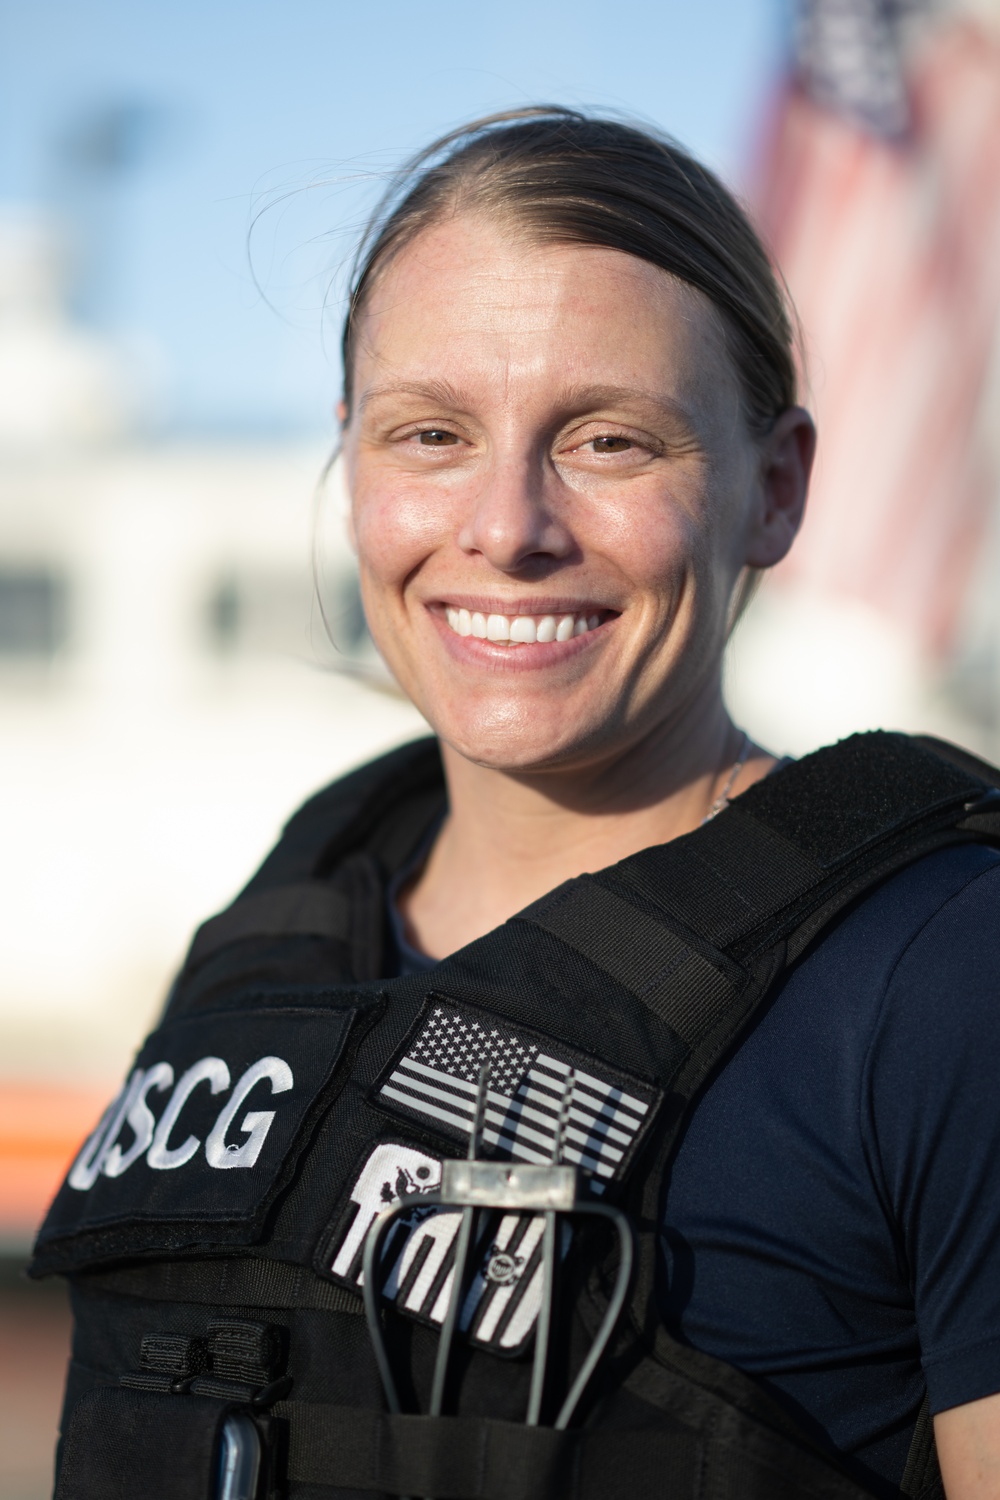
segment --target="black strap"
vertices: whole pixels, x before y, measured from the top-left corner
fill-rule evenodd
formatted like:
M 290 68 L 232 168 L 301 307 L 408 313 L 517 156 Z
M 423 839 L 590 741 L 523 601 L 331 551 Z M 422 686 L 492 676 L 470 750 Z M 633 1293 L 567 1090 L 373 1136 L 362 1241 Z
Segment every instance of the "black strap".
M 419 822 L 425 811 L 418 804 L 428 803 L 427 822 L 444 798 L 443 768 L 437 740 L 424 738 L 399 748 L 367 764 L 314 795 L 289 820 L 282 837 L 246 887 L 244 897 L 262 890 L 326 876 L 350 853 L 362 848 L 384 860 L 389 870 L 406 855 L 395 848 L 401 833 L 405 842 L 413 836 L 409 827 L 411 809 L 416 809 Z
M 714 963 L 693 948 L 675 929 L 645 912 L 633 900 L 587 876 L 568 884 L 522 913 L 520 918 L 554 935 L 643 1002 L 653 1012 L 670 1024 L 684 1043 L 695 1046 L 714 1017 L 724 1013 L 732 1003 L 743 976 L 739 969 L 728 969 L 717 955 Z
M 346 941 L 350 938 L 351 907 L 348 897 L 341 891 L 318 881 L 277 887 L 241 898 L 229 908 L 202 924 L 193 938 L 184 966 L 188 972 L 203 962 L 213 953 L 238 941 L 255 938 L 299 935 Z
M 710 1433 L 660 1415 L 656 1426 L 627 1429 L 600 1428 L 563 1431 L 477 1417 L 394 1415 L 358 1408 L 285 1401 L 274 1406 L 274 1415 L 290 1419 L 288 1477 L 293 1483 L 394 1495 L 433 1495 L 436 1500 L 634 1500 L 635 1495 L 698 1496 L 703 1500 L 856 1500 L 866 1493 L 843 1475 L 790 1445 L 765 1441 L 736 1413 Z
M 1000 787 L 1000 769 L 965 749 L 933 736 L 925 735 L 912 736 L 913 743 L 920 745 L 942 759 L 956 766 L 990 786 Z
M 945 1500 L 943 1484 L 937 1457 L 932 1417 L 930 1413 L 928 1398 L 925 1394 L 917 1419 L 900 1488 L 902 1494 L 910 1500 Z
M 257 1257 L 225 1258 L 194 1260 L 173 1259 L 130 1264 L 76 1275 L 76 1287 L 83 1292 L 105 1293 L 157 1302 L 178 1302 L 221 1307 L 252 1307 L 274 1309 L 307 1309 L 359 1315 L 364 1311 L 360 1296 L 321 1277 L 303 1266 Z
M 234 904 L 202 924 L 194 935 L 181 973 L 187 976 L 213 954 L 235 943 L 258 938 L 308 936 L 350 943 L 355 978 L 380 977 L 369 973 L 371 950 L 381 955 L 381 942 L 356 930 L 359 907 L 356 891 L 327 883 L 326 878 L 336 867 L 343 878 L 346 866 L 358 863 L 358 850 L 369 866 L 374 858 L 391 874 L 404 862 L 446 802 L 440 753 L 436 740 L 425 738 L 384 755 L 315 795 L 290 820 L 280 841 Z
M 533 904 L 514 919 L 545 931 L 625 989 L 672 1029 L 680 1044 L 678 1072 L 667 1081 L 675 1102 L 667 1122 L 674 1141 L 687 1105 L 725 1052 L 739 1040 L 778 973 L 846 906 L 896 870 L 931 850 L 991 834 L 974 823 L 1000 799 L 973 770 L 951 763 L 904 735 L 879 733 L 858 736 L 807 757 L 755 785 L 713 821 L 685 837 L 646 850 L 606 870 L 574 880 Z

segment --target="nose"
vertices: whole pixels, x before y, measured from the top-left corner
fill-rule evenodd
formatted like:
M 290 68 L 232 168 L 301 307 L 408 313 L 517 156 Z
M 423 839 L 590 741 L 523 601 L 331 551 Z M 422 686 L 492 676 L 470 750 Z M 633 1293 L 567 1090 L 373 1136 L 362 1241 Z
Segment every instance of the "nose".
M 500 571 L 511 573 L 521 570 L 532 560 L 551 561 L 568 557 L 574 549 L 574 539 L 565 520 L 556 507 L 552 488 L 559 480 L 546 474 L 543 466 L 527 458 L 494 459 L 464 516 L 457 540 L 464 552 L 478 554 Z

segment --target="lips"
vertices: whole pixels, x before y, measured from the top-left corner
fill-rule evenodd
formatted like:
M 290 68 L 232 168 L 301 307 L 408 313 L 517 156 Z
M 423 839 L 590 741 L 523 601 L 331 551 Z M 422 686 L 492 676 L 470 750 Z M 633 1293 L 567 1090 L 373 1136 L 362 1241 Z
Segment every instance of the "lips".
M 456 635 L 486 640 L 496 644 L 514 647 L 563 642 L 598 629 L 608 611 L 549 613 L 534 615 L 518 614 L 509 616 L 497 613 L 487 613 L 449 606 L 443 611 L 448 626 Z

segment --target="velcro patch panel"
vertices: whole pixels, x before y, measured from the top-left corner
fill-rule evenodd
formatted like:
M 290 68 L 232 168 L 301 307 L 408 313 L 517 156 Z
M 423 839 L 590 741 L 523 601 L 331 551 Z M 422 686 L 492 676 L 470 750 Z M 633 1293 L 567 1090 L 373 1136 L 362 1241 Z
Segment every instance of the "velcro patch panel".
M 183 1018 L 166 1024 L 147 1039 L 121 1089 L 72 1164 L 41 1232 L 39 1243 L 108 1226 L 147 1223 L 237 1223 L 258 1217 L 303 1145 L 310 1114 L 326 1097 L 357 1011 L 322 1007 L 259 1007 Z

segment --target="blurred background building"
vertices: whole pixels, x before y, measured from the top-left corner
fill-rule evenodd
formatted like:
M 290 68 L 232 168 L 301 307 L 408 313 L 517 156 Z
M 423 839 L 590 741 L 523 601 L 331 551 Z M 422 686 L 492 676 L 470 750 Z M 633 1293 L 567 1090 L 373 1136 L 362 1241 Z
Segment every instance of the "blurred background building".
M 119 0 L 0 9 L 0 1266 L 0 1498 L 34 1500 L 46 1495 L 68 1326 L 61 1290 L 24 1287 L 16 1275 L 49 1196 L 155 1014 L 194 925 L 233 897 L 299 801 L 345 768 L 422 730 L 413 709 L 366 680 L 373 663 L 342 525 L 336 477 L 321 485 L 340 379 L 334 349 L 346 258 L 365 209 L 404 154 L 455 122 L 514 102 L 552 98 L 637 113 L 676 134 L 750 198 L 801 310 L 809 398 L 821 421 L 820 461 L 812 513 L 794 558 L 766 582 L 730 648 L 730 694 L 739 719 L 774 750 L 799 753 L 854 729 L 880 725 L 939 733 L 1000 759 L 1000 3 L 926 5 L 912 0 L 708 0 L 699 7 L 628 0 L 614 22 L 592 0 L 477 7 L 428 0 L 420 16 L 391 0 L 378 17 L 321 0 L 131 7 Z

